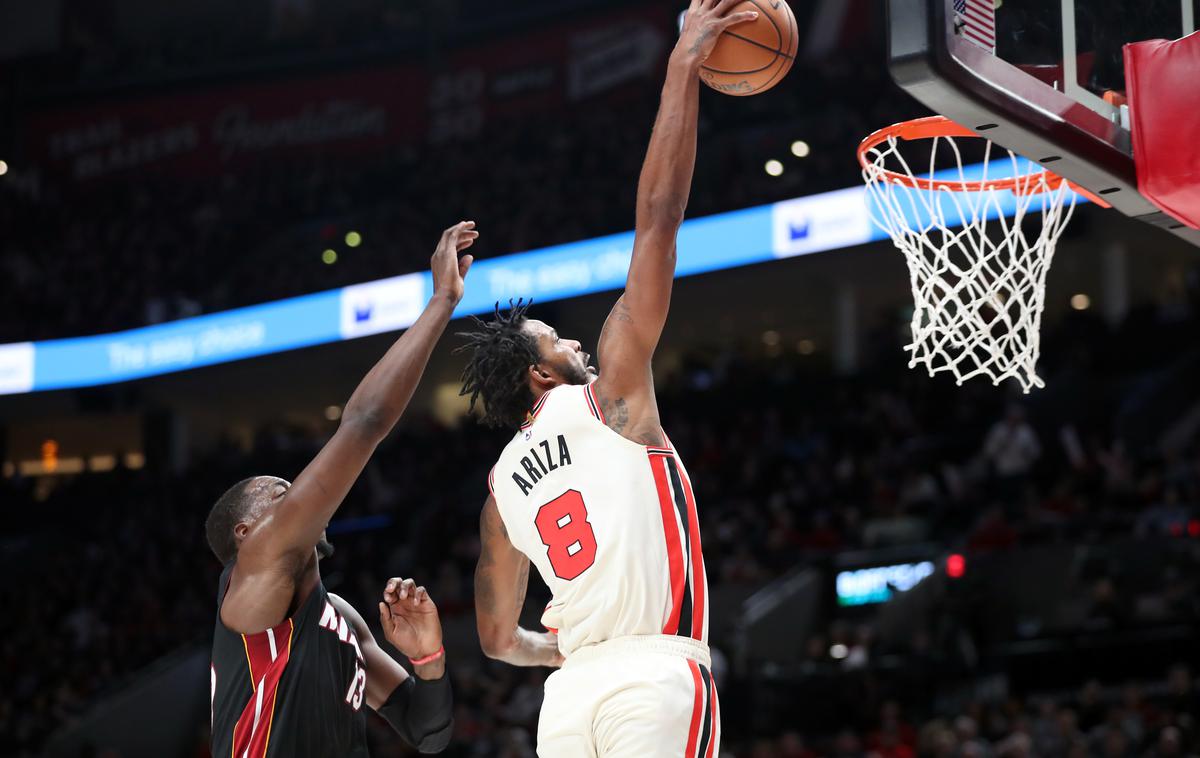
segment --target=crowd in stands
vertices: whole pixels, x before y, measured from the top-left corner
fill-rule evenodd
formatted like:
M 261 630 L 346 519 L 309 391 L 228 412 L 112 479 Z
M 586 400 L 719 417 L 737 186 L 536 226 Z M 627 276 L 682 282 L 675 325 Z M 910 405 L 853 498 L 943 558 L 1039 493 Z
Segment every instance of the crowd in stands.
M 318 150 L 229 169 L 209 180 L 143 172 L 122 180 L 81 187 L 45 176 L 34 194 L 19 182 L 0 180 L 0 271 L 6 297 L 0 298 L 0 342 L 85 335 L 150 324 L 423 269 L 441 230 L 464 217 L 476 220 L 483 234 L 477 249 L 481 256 L 499 255 L 631 229 L 636 183 L 662 85 L 657 71 L 604 96 L 555 110 L 487 122 L 477 138 L 446 143 L 398 145 L 354 158 L 335 158 Z M 767 96 L 745 99 L 704 92 L 699 159 L 689 214 L 694 217 L 852 185 L 860 180 L 853 153 L 859 139 L 881 124 L 920 114 L 919 106 L 886 79 L 881 39 L 868 39 L 816 61 L 798 61 L 791 75 Z M 788 171 L 774 179 L 762 170 L 767 158 L 784 159 Z M 351 229 L 361 232 L 365 243 L 354 250 L 342 245 L 342 236 Z M 810 153 L 802 159 L 791 156 L 790 145 L 799 138 L 809 143 Z M 341 257 L 333 266 L 322 263 L 322 250 L 333 247 Z M 8 155 L 14 176 L 21 162 Z
M 987 384 L 954 389 L 890 365 L 869 366 L 860 377 L 835 382 L 802 355 L 774 357 L 730 349 L 691 357 L 660 388 L 665 425 L 693 470 L 711 584 L 755 588 L 793 568 L 843 550 L 930 541 L 978 555 L 1026 546 L 1138 538 L 1171 540 L 1191 547 L 1183 562 L 1165 565 L 1160 597 L 1148 604 L 1114 574 L 1087 579 L 1093 601 L 1077 621 L 1119 618 L 1110 609 L 1129 608 L 1123 623 L 1198 622 L 1195 533 L 1200 515 L 1200 446 L 1195 439 L 1166 455 L 1155 445 L 1133 446 L 1117 435 L 1110 415 L 1062 422 L 1054 401 L 1020 410 Z M 151 661 L 188 642 L 206 644 L 211 632 L 217 566 L 203 542 L 202 522 L 213 499 L 230 483 L 250 473 L 272 472 L 289 478 L 301 469 L 330 430 L 281 427 L 265 428 L 249 451 L 230 442 L 199 456 L 182 472 L 146 469 L 87 474 L 55 482 L 48 492 L 34 480 L 0 481 L 9 519 L 3 553 L 5 568 L 32 579 L 11 584 L 7 593 L 22 622 L 5 635 L 0 652 L 8 683 L 0 697 L 0 754 L 29 755 L 46 735 Z M 415 415 L 378 452 L 338 518 L 385 517 L 371 528 L 331 534 L 338 551 L 324 572 L 332 589 L 369 608 L 386 576 L 404 572 L 428 584 L 446 619 L 470 618 L 471 578 L 478 549 L 476 522 L 488 466 L 505 438 L 468 422 L 451 429 Z M 476 651 L 458 651 L 459 755 L 528 755 L 543 674 L 484 664 Z M 921 740 L 939 755 L 1043 754 L 1025 744 L 1066 728 L 1061 710 L 1028 703 L 996 714 L 970 712 L 974 732 L 960 718 L 923 728 Z M 790 754 L 855 755 L 879 745 L 846 735 L 829 742 L 763 741 L 732 718 L 726 726 L 730 749 L 740 755 Z M 1174 738 L 1152 708 L 1128 743 L 1168 751 Z M 1079 714 L 1063 740 L 1105 740 L 1109 733 Z M 870 659 L 870 625 L 848 635 L 853 661 Z M 828 639 L 817 641 L 813 660 L 829 666 Z M 805 402 L 774 403 L 781 396 L 804 397 Z M 979 739 L 993 746 L 964 753 Z M 1184 745 L 1194 745 L 1194 731 L 1183 731 Z M 881 755 L 908 755 L 895 745 Z
M 929 542 L 976 557 L 1030 546 L 1161 540 L 1174 546 L 1152 594 L 1125 582 L 1119 569 L 1081 576 L 1077 629 L 1199 624 L 1200 442 L 1194 432 L 1166 448 L 1134 381 L 1151 368 L 1168 373 L 1181 346 L 1200 344 L 1196 299 L 1169 312 L 1137 311 L 1116 330 L 1080 313 L 1046 336 L 1044 371 L 1060 380 L 1022 405 L 984 383 L 959 387 L 904 370 L 893 324 L 881 330 L 867 354 L 881 358 L 854 377 L 834 380 L 818 356 L 763 356 L 760 349 L 701 345 L 659 388 L 665 426 L 693 472 L 710 584 L 757 589 L 794 569 L 845 551 Z M 44 183 L 35 195 L 0 181 L 0 343 L 110 331 L 275 299 L 421 269 L 441 229 L 465 215 L 480 223 L 482 256 L 514 252 L 631 228 L 637 172 L 657 104 L 658 82 L 646 80 L 618 94 L 621 101 L 584 104 L 527 122 L 491 123 L 478 139 L 439 146 L 412 145 L 350 163 L 315 155 L 185 183 L 157 175 L 92 190 Z M 48 479 L 0 478 L 7 522 L 0 546 L 9 623 L 0 642 L 0 755 L 37 756 L 48 737 L 163 656 L 186 646 L 210 644 L 218 566 L 204 543 L 202 523 L 214 499 L 230 484 L 253 472 L 294 477 L 332 430 L 279 425 L 262 429 L 249 447 L 230 440 L 193 456 L 182 471 L 155 466 Z M 1078 756 L 1164 758 L 1200 752 L 1200 702 L 1194 670 L 1183 664 L 1113 679 L 1098 671 L 1071 686 L 940 701 L 928 688 L 900 692 L 874 664 L 882 651 L 869 622 L 833 620 L 806 642 L 808 669 L 836 682 L 847 709 L 818 728 L 798 729 L 799 715 L 764 707 L 760 719 L 740 717 L 768 686 L 742 671 L 723 678 L 725 753 L 740 758 L 852 758 Z M 470 623 L 477 522 L 487 471 L 504 438 L 469 421 L 449 428 L 415 412 L 377 453 L 330 530 L 338 552 L 323 568 L 326 584 L 360 608 L 371 608 L 385 578 L 401 573 L 425 582 L 448 624 Z M 800 61 L 776 96 L 747 99 L 704 96 L 700 159 L 689 214 L 697 216 L 850 185 L 858 180 L 852 148 L 871 129 L 921 112 L 886 79 L 879 39 L 869 50 L 840 50 L 819 62 Z M 456 648 L 449 651 L 458 706 L 452 756 L 531 757 L 544 672 L 487 663 L 475 649 Z M 283 13 L 274 22 L 280 46 L 302 46 L 322 24 Z M 84 30 L 86 74 L 127 69 Z M 776 180 L 761 171 L 765 157 L 783 157 L 799 137 L 813 150 Z M 319 252 L 353 227 L 366 242 L 327 267 Z M 407 755 L 383 724 L 370 720 L 374 756 Z M 395 5 L 381 35 L 425 22 Z M 159 53 L 164 70 L 197 59 L 184 47 Z M 196 758 L 206 755 L 205 724 L 197 723 Z M 545 594 L 534 582 L 530 607 Z
M 914 718 L 918 714 L 894 700 L 887 700 L 858 728 L 843 728 L 821 739 L 812 739 L 793 729 L 736 746 L 729 752 L 739 758 L 912 758 L 919 756 L 938 758 L 1135 758 L 1159 758 L 1194 755 L 1200 747 L 1196 718 L 1200 710 L 1200 693 L 1189 667 L 1177 664 L 1158 677 L 1106 686 L 1091 678 L 1074 692 L 1049 692 L 1000 698 L 992 702 L 971 701 L 934 717 Z
M 420 50 L 437 42 L 477 38 L 553 15 L 587 12 L 605 4 L 596 0 L 524 0 L 519 7 L 501 7 L 483 0 L 415 0 L 399 3 L 382 0 L 218 0 L 208 3 L 179 3 L 168 13 L 147 13 L 129 0 L 63 0 L 63 29 L 56 56 L 34 57 L 16 71 L 60 88 L 150 82 L 210 75 L 214 71 L 242 70 L 359 56 L 377 56 L 401 50 Z M 231 7 L 240 12 L 234 24 L 227 15 Z

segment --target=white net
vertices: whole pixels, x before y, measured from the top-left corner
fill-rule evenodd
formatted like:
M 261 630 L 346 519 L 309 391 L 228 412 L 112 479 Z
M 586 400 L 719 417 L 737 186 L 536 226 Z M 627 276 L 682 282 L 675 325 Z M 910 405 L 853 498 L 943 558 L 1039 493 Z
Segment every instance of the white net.
M 862 155 L 872 219 L 906 256 L 914 301 L 909 367 L 924 365 L 930 375 L 951 371 L 959 385 L 975 376 L 988 376 L 997 385 L 1007 378 L 1017 379 L 1025 393 L 1044 384 L 1035 371 L 1040 352 L 1040 325 L 1045 299 L 1045 279 L 1059 238 L 1074 211 L 1076 196 L 1065 181 L 985 139 L 983 164 L 965 167 L 956 137 L 940 137 L 916 142 L 889 137 Z M 906 159 L 903 150 L 915 154 L 919 143 L 930 155 Z M 921 160 L 916 174 L 910 160 Z

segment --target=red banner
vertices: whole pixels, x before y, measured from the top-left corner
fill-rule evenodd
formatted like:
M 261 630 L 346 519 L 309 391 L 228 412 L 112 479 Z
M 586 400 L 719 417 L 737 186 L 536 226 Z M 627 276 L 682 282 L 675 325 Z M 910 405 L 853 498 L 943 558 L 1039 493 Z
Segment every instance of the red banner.
M 657 74 L 664 60 L 671 20 L 658 8 L 603 15 L 584 25 L 562 25 L 452 54 L 433 76 L 421 65 L 400 65 L 320 76 L 236 85 L 136 101 L 122 100 L 86 107 L 74 107 L 36 113 L 26 120 L 25 139 L 34 161 L 54 175 L 80 182 L 116 177 L 127 172 L 164 171 L 185 175 L 204 175 L 265 157 L 315 151 L 340 155 L 375 152 L 384 146 L 425 141 L 440 142 L 476 137 L 489 121 L 518 113 L 523 116 L 600 95 L 634 80 Z

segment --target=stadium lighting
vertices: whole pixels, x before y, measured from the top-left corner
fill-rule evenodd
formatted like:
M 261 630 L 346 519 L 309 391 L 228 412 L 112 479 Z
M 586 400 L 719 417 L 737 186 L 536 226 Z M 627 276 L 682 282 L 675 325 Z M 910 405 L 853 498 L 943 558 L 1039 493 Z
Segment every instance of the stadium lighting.
M 798 158 L 804 158 L 809 156 L 811 149 L 808 143 L 802 140 L 797 140 L 792 143 L 791 147 L 791 151 L 794 156 Z
M 330 421 L 336 421 L 340 419 L 342 414 L 342 407 L 335 405 L 331 405 L 325 408 L 324 413 L 325 418 Z
M 59 446 L 56 440 L 50 439 L 44 441 L 41 447 L 42 461 L 44 469 L 47 473 L 52 473 L 58 468 L 59 460 Z
M 773 177 L 779 177 L 784 171 L 784 166 L 779 160 L 772 159 L 767 161 L 764 168 L 767 174 Z
M 326 249 L 322 254 L 321 259 L 326 265 L 331 265 L 337 262 L 338 258 L 337 252 L 331 249 Z
M 356 231 L 350 231 L 345 236 L 345 242 L 348 247 L 352 248 L 356 248 L 360 246 L 363 240 L 362 235 Z
M 802 339 L 797 344 L 797 351 L 802 355 L 811 355 L 815 350 L 815 343 L 809 339 Z
M 1073 295 L 1069 303 L 1073 309 L 1080 311 L 1087 310 L 1090 306 L 1090 299 L 1088 295 L 1081 293 Z
M 835 659 L 839 660 L 844 659 L 848 656 L 849 651 L 846 645 L 838 643 L 831 646 L 830 651 L 830 656 Z
M 952 554 L 946 558 L 946 572 L 948 577 L 952 579 L 958 579 L 965 575 L 966 565 L 965 557 L 960 554 Z
M 5 175 L 8 171 L 8 164 L 4 161 L 0 159 L 0 176 Z
M 763 333 L 762 338 L 763 343 L 768 346 L 777 346 L 780 342 L 780 335 L 778 331 L 770 330 Z

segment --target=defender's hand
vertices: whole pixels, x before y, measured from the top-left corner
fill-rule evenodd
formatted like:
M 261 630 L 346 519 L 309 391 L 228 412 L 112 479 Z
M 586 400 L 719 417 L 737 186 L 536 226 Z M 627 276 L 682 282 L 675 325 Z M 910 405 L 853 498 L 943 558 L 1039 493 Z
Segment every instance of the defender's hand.
M 379 603 L 381 623 L 386 639 L 403 654 L 411 659 L 420 659 L 436 653 L 442 646 L 442 630 L 436 606 L 423 586 L 416 586 L 412 579 L 397 578 L 389 578 L 383 594 L 383 601 Z
M 686 14 L 680 38 L 675 49 L 677 53 L 684 55 L 688 61 L 697 65 L 703 63 L 712 52 L 721 33 L 737 24 L 748 22 L 758 18 L 758 11 L 741 11 L 733 14 L 729 11 L 742 0 L 693 0 Z
M 473 221 L 463 221 L 445 230 L 431 259 L 431 269 L 433 276 L 435 294 L 445 295 L 457 304 L 462 299 L 465 285 L 464 279 L 473 262 L 473 255 L 463 255 L 460 259 L 459 254 L 471 246 L 479 236 Z

